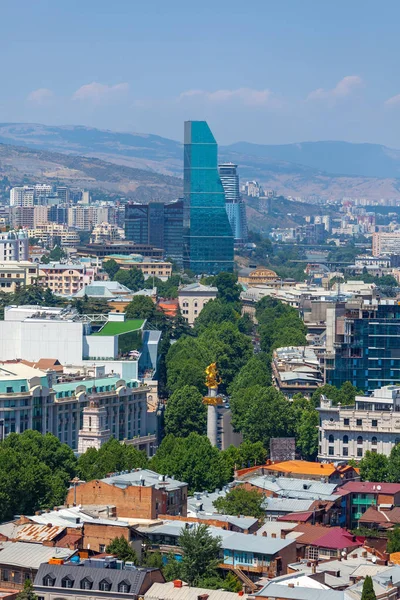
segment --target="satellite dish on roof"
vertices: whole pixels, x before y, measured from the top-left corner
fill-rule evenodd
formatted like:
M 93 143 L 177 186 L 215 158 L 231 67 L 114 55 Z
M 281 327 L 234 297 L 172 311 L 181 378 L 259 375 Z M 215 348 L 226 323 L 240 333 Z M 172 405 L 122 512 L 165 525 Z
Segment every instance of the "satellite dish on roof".
M 377 562 L 377 557 L 376 556 L 372 556 L 372 559 L 371 559 L 374 564 Z
M 382 488 L 382 486 L 381 485 L 377 485 L 376 488 L 379 492 Z

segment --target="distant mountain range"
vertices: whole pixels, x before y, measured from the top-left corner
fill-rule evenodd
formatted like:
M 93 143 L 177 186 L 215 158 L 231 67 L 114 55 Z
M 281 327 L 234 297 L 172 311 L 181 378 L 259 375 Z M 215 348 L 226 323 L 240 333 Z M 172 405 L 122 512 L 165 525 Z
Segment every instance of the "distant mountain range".
M 343 196 L 368 197 L 377 199 L 398 197 L 400 193 L 400 150 L 393 150 L 381 145 L 323 141 L 281 145 L 261 145 L 242 142 L 220 147 L 220 161 L 231 161 L 239 164 L 239 172 L 242 179 L 258 179 L 265 187 L 275 189 L 279 194 L 306 197 L 314 195 L 330 198 L 339 198 Z M 182 178 L 182 143 L 155 135 L 115 132 L 80 126 L 51 126 L 23 123 L 2 123 L 0 127 L 0 143 L 21 148 L 17 172 L 23 171 L 22 148 L 36 149 L 36 158 L 30 153 L 29 163 L 33 169 L 33 161 L 38 160 L 37 173 L 41 172 L 43 160 L 62 165 L 68 170 L 77 155 L 81 156 L 78 171 L 83 170 L 83 179 L 91 178 L 95 171 L 103 173 L 103 180 L 99 180 L 99 187 L 133 194 L 138 197 L 143 193 L 152 174 L 173 177 L 152 182 L 145 195 L 150 197 L 157 188 L 159 194 L 164 187 L 167 198 L 176 192 L 181 194 L 181 184 L 175 177 Z M 0 154 L 0 176 L 7 163 L 7 172 L 13 165 L 9 158 L 6 163 Z M 129 172 L 124 169 L 133 169 L 137 173 Z M 91 157 L 89 161 L 81 157 Z M 63 179 L 68 180 L 70 173 Z

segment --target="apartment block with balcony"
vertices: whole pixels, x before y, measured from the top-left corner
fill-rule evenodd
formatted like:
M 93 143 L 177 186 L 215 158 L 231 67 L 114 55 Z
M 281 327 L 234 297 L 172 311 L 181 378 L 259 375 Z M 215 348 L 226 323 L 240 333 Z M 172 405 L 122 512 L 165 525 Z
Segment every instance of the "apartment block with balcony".
M 96 269 L 92 266 L 88 267 L 85 265 L 77 263 L 67 264 L 54 262 L 46 264 L 39 264 L 39 270 L 40 284 L 44 287 L 48 288 L 57 295 L 74 295 L 86 285 L 91 284 L 95 277 L 96 273 Z
M 390 508 L 400 506 L 400 483 L 361 482 L 351 481 L 342 486 L 341 490 L 347 494 L 344 497 L 347 503 L 348 527 L 352 529 L 359 527 L 359 521 L 368 509 L 372 506 L 386 508 Z
M 37 279 L 38 275 L 38 269 L 37 265 L 29 261 L 7 261 L 3 262 L 0 262 L 0 291 L 8 293 L 14 293 L 18 287 L 24 287 L 28 285 L 32 285 Z

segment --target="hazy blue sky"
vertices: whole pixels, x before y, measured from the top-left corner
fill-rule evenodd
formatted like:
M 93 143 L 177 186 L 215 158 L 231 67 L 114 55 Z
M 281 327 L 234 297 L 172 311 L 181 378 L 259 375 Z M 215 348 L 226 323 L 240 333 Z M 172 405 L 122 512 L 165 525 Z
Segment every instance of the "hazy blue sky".
M 25 121 L 52 124 L 80 124 L 117 130 L 153 133 L 177 139 L 183 138 L 183 119 L 207 119 L 220 144 L 243 140 L 264 143 L 282 143 L 311 140 L 336 139 L 377 142 L 400 148 L 400 86 L 399 43 L 400 1 L 394 0 L 240 0 L 0 0 L 0 54 L 1 58 L 0 121 Z

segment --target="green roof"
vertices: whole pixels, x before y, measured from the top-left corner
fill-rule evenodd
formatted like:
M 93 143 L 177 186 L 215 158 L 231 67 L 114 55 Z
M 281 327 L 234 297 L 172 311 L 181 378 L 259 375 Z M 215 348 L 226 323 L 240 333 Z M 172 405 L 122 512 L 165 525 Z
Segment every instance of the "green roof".
M 53 385 L 53 388 L 56 393 L 57 398 L 69 397 L 74 395 L 75 391 L 78 386 L 85 386 L 87 391 L 90 393 L 95 385 L 97 392 L 114 390 L 117 382 L 124 378 L 118 377 L 104 377 L 100 378 L 87 380 L 76 380 L 72 382 Z M 135 387 L 137 381 L 131 380 L 125 380 L 127 387 Z
M 115 321 L 108 321 L 101 330 L 92 334 L 96 336 L 114 336 L 123 334 L 135 331 L 140 330 L 143 325 L 144 320 L 136 319 L 137 320 Z

